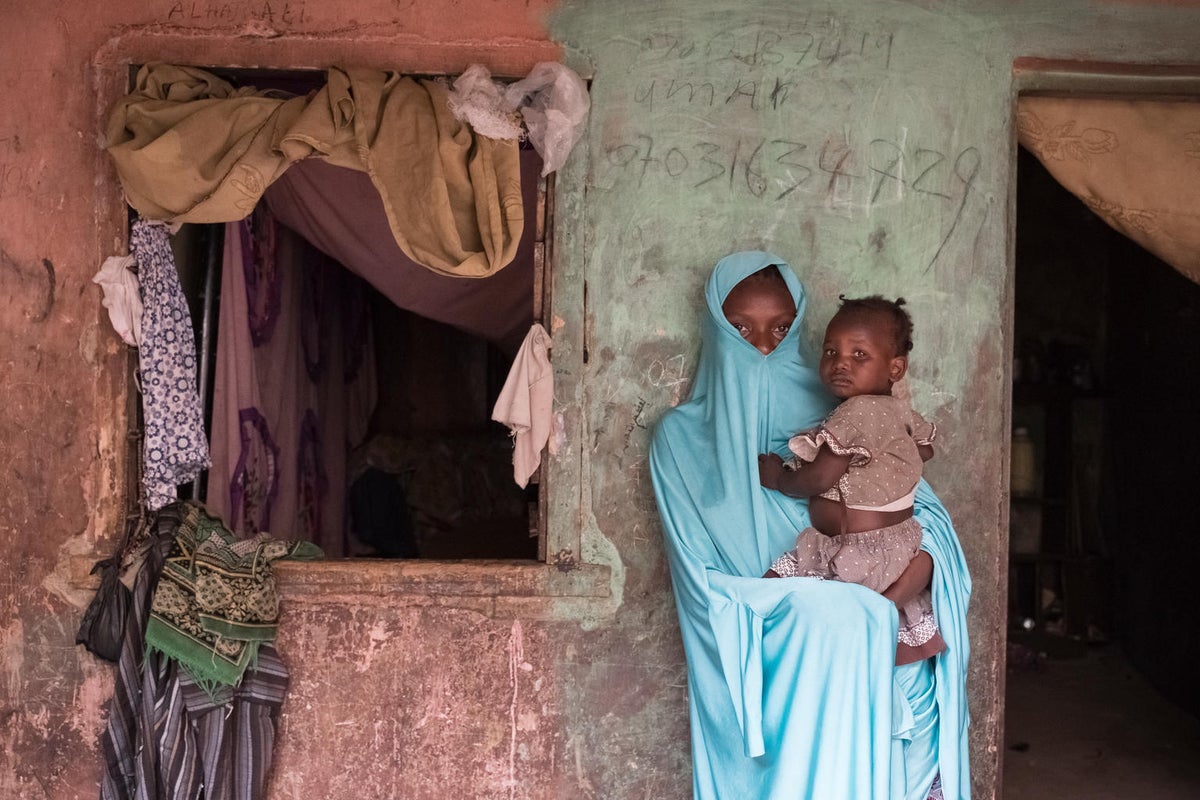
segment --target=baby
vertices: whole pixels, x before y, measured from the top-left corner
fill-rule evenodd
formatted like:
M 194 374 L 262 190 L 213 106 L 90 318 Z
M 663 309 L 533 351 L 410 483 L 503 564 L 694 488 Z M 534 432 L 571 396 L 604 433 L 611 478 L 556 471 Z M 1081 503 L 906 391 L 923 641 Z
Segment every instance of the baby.
M 941 651 L 945 645 L 937 629 L 927 587 L 932 561 L 920 553 L 922 530 L 913 515 L 913 501 L 925 461 L 932 457 L 935 428 L 892 392 L 892 386 L 906 375 L 913 325 L 901 299 L 892 302 L 877 296 L 846 300 L 843 295 L 841 307 L 828 324 L 819 367 L 820 380 L 841 402 L 818 428 L 797 434 L 788 442 L 794 458 L 785 463 L 777 454 L 759 456 L 761 485 L 794 497 L 810 497 L 811 526 L 798 534 L 795 549 L 778 557 L 764 577 L 816 577 L 860 584 L 888 596 L 899 608 L 900 624 L 897 664 L 914 662 Z

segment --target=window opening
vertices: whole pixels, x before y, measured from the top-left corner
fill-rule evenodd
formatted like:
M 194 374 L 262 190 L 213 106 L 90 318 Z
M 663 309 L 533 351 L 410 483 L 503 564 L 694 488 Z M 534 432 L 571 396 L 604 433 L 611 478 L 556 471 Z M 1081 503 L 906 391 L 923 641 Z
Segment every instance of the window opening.
M 263 529 L 281 538 L 313 538 L 331 557 L 377 557 L 545 559 L 545 463 L 522 490 L 512 476 L 512 443 L 506 428 L 490 419 L 492 407 L 509 371 L 519 338 L 490 339 L 464 325 L 441 323 L 417 309 L 403 309 L 338 263 L 328 267 L 345 274 L 322 288 L 313 283 L 303 301 L 348 324 L 364 325 L 375 345 L 372 360 L 376 400 L 368 413 L 347 412 L 347 428 L 363 432 L 336 444 L 331 436 L 319 437 L 323 448 L 343 447 L 335 480 L 342 481 L 343 512 L 307 537 L 302 529 L 319 523 L 310 518 L 303 524 L 262 516 Z M 235 367 L 222 352 L 222 297 L 228 296 L 227 280 L 240 277 L 223 256 L 229 235 L 272 240 L 279 274 L 310 275 L 316 263 L 331 261 L 316 247 L 271 218 L 265 197 L 245 224 L 184 226 L 171 242 L 196 331 L 206 431 L 212 440 L 221 379 Z M 521 274 L 522 308 L 515 327 L 523 332 L 546 317 L 550 287 L 547 247 L 553 202 L 553 177 L 540 179 L 540 160 L 530 147 L 522 144 L 522 186 L 526 201 L 526 232 L 515 262 L 504 268 Z M 324 72 L 205 69 L 234 84 L 302 95 L 324 83 Z M 238 492 L 237 481 L 215 480 L 216 466 L 191 486 L 181 487 L 180 494 L 214 504 L 219 492 Z M 298 325 L 296 347 L 312 356 L 324 345 L 314 324 Z M 271 442 L 280 460 L 301 458 L 301 440 Z M 242 414 L 243 440 L 262 432 L 262 424 Z M 236 529 L 258 529 L 227 513 L 226 522 Z M 484 317 L 512 313 L 498 306 L 487 310 Z M 307 483 L 310 494 L 322 486 L 318 478 Z M 454 283 L 467 280 L 429 276 Z M 303 352 L 291 356 L 303 362 Z

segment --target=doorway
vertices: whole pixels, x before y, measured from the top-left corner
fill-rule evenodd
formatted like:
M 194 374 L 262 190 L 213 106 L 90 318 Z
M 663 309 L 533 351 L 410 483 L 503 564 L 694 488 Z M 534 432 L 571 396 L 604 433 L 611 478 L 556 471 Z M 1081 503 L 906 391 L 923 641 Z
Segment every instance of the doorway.
M 1094 797 L 1095 786 L 1120 782 L 1113 758 L 1126 758 L 1128 771 L 1138 773 L 1135 794 L 1110 796 L 1196 796 L 1200 782 L 1195 756 L 1200 745 L 1200 688 L 1192 677 L 1200 652 L 1199 619 L 1191 613 L 1200 543 L 1191 506 L 1199 473 L 1195 455 L 1200 444 L 1200 287 L 1106 224 L 1053 178 L 1031 153 L 1018 148 L 1008 629 L 1006 796 L 1017 797 L 1009 784 L 1012 773 L 1042 758 L 1042 776 L 1056 776 L 1063 785 L 1039 787 L 1045 797 Z M 1074 746 L 1100 759 L 1108 747 L 1107 768 L 1066 772 Z M 1066 738 L 1056 743 L 1030 737 L 1021 727 L 1042 725 Z M 1161 780 L 1187 784 L 1183 794 L 1157 794 L 1146 781 Z M 1127 759 L 1138 748 L 1139 730 L 1150 743 L 1143 762 Z M 1097 704 L 1096 717 L 1079 706 L 1086 700 Z

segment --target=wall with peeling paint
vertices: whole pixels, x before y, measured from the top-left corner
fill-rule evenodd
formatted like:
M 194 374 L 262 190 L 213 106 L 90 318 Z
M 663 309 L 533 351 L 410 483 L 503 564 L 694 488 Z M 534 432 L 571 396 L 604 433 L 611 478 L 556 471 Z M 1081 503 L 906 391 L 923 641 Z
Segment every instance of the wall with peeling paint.
M 925 3 L 575 2 L 555 9 L 548 0 L 352 0 L 334 5 L 301 0 L 116 0 L 103 6 L 70 0 L 47 6 L 7 3 L 0 10 L 6 110 L 0 118 L 0 381 L 5 397 L 0 429 L 0 536 L 6 544 L 0 576 L 0 753 L 0 798 L 94 797 L 109 669 L 72 644 L 92 559 L 110 549 L 123 491 L 128 355 L 108 327 L 91 276 L 104 256 L 123 250 L 124 208 L 100 139 L 107 107 L 124 89 L 128 65 L 156 59 L 202 65 L 293 68 L 346 64 L 451 73 L 476 60 L 513 75 L 546 58 L 561 58 L 593 78 L 589 132 L 558 181 L 555 360 L 568 446 L 552 464 L 551 525 L 559 565 L 330 565 L 281 569 L 288 596 L 280 647 L 294 673 L 272 783 L 271 797 L 683 798 L 689 795 L 685 670 L 645 464 L 649 431 L 662 411 L 685 396 L 695 358 L 700 286 L 712 262 L 730 250 L 764 246 L 790 258 L 811 290 L 807 332 L 818 331 L 840 292 L 904 294 L 918 323 L 912 374 L 916 404 L 942 426 L 945 439 L 929 475 L 955 516 L 975 579 L 971 681 L 976 797 L 997 796 L 1003 667 L 1006 420 L 1014 58 L 1025 57 L 1161 64 L 1200 64 L 1196 11 L 1186 3 Z

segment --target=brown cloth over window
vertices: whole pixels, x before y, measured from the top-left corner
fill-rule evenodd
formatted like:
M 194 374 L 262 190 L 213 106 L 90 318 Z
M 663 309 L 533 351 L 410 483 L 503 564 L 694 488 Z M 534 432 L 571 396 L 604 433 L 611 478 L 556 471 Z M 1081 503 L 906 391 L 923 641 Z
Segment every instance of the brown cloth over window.
M 402 250 L 414 261 L 438 273 L 460 277 L 481 277 L 493 274 L 513 260 L 524 227 L 518 143 L 477 137 L 468 125 L 455 119 L 446 105 L 447 88 L 436 81 L 405 78 L 389 71 L 330 68 L 325 86 L 308 97 L 288 98 L 251 88 L 236 89 L 211 73 L 188 67 L 153 64 L 139 70 L 135 90 L 116 104 L 108 120 L 108 150 L 114 159 L 128 202 L 144 218 L 183 222 L 227 222 L 247 216 L 265 191 L 292 163 L 311 156 L 368 174 L 380 195 L 393 236 Z
M 1031 96 L 1021 96 L 1018 105 L 1018 133 L 1020 143 L 1033 153 L 1056 179 L 1113 228 L 1132 239 L 1194 281 L 1200 283 L 1200 103 L 1187 101 Z
M 457 279 L 425 269 L 407 257 L 388 233 L 388 222 L 380 200 L 364 173 L 332 166 L 317 158 L 297 163 L 267 189 L 263 197 L 275 218 L 351 271 L 368 281 L 397 306 L 494 342 L 509 355 L 515 354 L 533 321 L 534 225 L 528 225 L 512 263 L 498 273 L 474 280 Z M 527 219 L 535 219 L 537 199 L 537 183 L 542 161 L 532 150 L 523 150 L 520 155 L 523 178 L 529 188 L 525 198 Z

